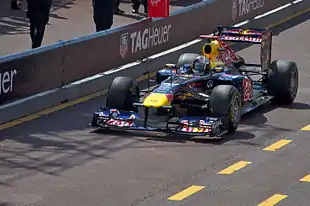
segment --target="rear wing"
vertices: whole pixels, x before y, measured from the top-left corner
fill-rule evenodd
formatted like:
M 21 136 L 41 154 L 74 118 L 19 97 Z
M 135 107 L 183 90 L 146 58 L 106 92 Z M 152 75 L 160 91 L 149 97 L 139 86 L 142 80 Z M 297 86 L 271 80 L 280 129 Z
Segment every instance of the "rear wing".
M 216 32 L 213 33 L 213 35 L 201 35 L 200 38 L 207 39 L 216 39 L 220 41 L 227 42 L 237 42 L 241 43 L 260 44 L 261 46 L 260 60 L 261 62 L 262 70 L 265 71 L 269 69 L 271 62 L 271 57 L 272 37 L 272 33 L 270 30 L 266 29 L 260 29 L 248 28 L 246 29 L 237 27 L 221 26 L 223 27 L 218 27 Z
M 263 36 L 268 35 L 269 32 L 270 34 L 270 31 L 265 29 L 244 29 L 236 27 L 218 27 L 216 32 L 213 33 L 213 35 L 201 35 L 200 38 L 204 38 L 209 39 L 215 38 L 220 40 L 222 41 L 241 42 L 257 44 L 261 44 L 263 39 Z

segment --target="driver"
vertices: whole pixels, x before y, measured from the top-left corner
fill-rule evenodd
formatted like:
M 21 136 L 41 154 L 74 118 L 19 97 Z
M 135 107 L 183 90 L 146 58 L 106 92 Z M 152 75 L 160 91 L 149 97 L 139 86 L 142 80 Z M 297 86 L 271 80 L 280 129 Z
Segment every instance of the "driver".
M 194 60 L 192 69 L 193 73 L 197 75 L 201 75 L 206 74 L 210 72 L 210 62 L 208 58 L 203 56 L 199 56 Z

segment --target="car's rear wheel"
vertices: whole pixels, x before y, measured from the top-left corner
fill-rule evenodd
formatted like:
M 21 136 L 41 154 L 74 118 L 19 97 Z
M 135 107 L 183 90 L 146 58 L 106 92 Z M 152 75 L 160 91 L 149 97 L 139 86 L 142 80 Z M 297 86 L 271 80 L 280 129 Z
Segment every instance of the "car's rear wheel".
M 245 64 L 245 59 L 242 57 L 238 55 L 237 54 L 238 61 L 233 65 L 238 69 Z
M 291 61 L 278 60 L 273 62 L 272 61 L 271 68 L 268 73 L 267 86 L 268 93 L 274 97 L 273 101 L 278 104 L 292 104 L 294 101 L 297 95 L 299 78 L 298 71 L 296 63 Z
M 139 94 L 140 92 L 138 84 L 136 80 L 132 78 L 128 77 L 116 77 L 110 86 L 109 91 L 106 98 L 106 106 L 109 108 L 113 108 L 121 110 L 133 111 L 137 109 L 132 104 L 139 101 Z
M 185 53 L 180 56 L 176 65 L 177 68 L 179 68 L 184 65 L 186 64 L 190 64 L 192 65 L 195 59 L 199 56 L 201 56 L 200 54 L 192 53 Z
M 210 104 L 212 112 L 212 114 L 216 117 L 220 117 L 222 120 L 224 124 L 225 129 L 230 133 L 235 132 L 237 129 L 240 121 L 241 115 L 242 102 L 240 93 L 239 92 L 234 86 L 230 85 L 218 85 L 212 90 L 210 100 Z

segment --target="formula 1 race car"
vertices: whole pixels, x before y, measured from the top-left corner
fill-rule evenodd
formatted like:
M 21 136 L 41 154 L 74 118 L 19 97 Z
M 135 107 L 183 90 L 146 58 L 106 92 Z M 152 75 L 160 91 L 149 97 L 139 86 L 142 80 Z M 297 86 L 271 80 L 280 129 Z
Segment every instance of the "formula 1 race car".
M 291 61 L 278 60 L 271 63 L 271 45 L 272 35 L 271 31 L 262 29 L 244 29 L 232 27 L 219 27 L 215 33 L 210 36 L 202 35 L 201 38 L 207 41 L 202 48 L 202 54 L 190 53 L 182 54 L 176 64 L 167 64 L 165 69 L 157 70 L 155 87 L 143 93 L 135 80 L 129 77 L 116 77 L 110 86 L 107 96 L 106 104 L 93 114 L 93 118 L 90 126 L 101 128 L 118 128 L 134 130 L 160 131 L 172 133 L 184 134 L 214 138 L 221 138 L 223 134 L 231 133 L 237 130 L 242 115 L 249 112 L 271 100 L 278 104 L 292 104 L 297 94 L 298 88 L 298 70 L 296 64 Z M 257 44 L 261 45 L 260 64 L 252 64 L 246 63 L 243 57 L 239 56 L 228 46 L 227 41 Z M 166 117 L 164 126 L 152 127 L 148 123 L 156 117 L 150 118 L 149 111 L 153 108 Z M 140 108 L 145 108 L 141 112 Z

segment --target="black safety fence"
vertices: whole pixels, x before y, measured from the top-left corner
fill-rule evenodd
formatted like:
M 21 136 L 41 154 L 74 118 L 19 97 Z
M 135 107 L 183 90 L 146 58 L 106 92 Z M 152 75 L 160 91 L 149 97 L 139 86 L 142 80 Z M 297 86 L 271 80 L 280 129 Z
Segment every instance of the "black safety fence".
M 157 53 L 165 51 L 181 44 L 198 38 L 200 34 L 208 34 L 214 31 L 217 26 L 224 25 L 231 25 L 251 18 L 285 4 L 291 2 L 291 0 L 212 0 L 199 3 L 174 12 L 168 18 L 158 19 L 147 19 L 121 27 L 93 34 L 88 36 L 62 42 L 32 50 L 16 54 L 0 57 L 0 104 L 4 104 L 14 100 L 24 98 L 45 91 L 60 87 L 64 85 L 108 70 L 125 64 L 146 58 Z

